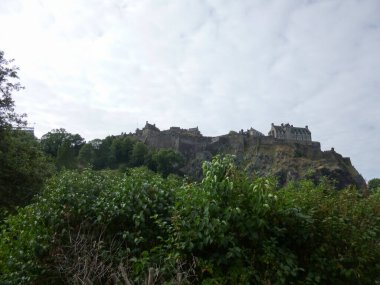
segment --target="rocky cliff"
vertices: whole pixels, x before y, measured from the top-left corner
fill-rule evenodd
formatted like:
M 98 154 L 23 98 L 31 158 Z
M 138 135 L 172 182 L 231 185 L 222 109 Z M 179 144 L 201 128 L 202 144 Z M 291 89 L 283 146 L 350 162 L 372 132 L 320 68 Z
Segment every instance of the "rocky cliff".
M 250 131 L 231 132 L 226 135 L 215 137 L 202 136 L 197 128 L 186 130 L 177 128 L 161 131 L 155 126 L 147 123 L 143 130 L 137 130 L 133 136 L 150 147 L 158 149 L 165 148 L 173 149 L 184 156 L 186 163 L 182 171 L 193 178 L 201 178 L 201 161 L 210 160 L 215 154 L 232 154 L 236 155 L 238 166 L 245 170 L 249 175 L 256 174 L 266 176 L 277 176 L 281 185 L 293 180 L 305 178 L 311 179 L 317 182 L 322 176 L 335 180 L 338 188 L 342 188 L 348 185 L 355 185 L 359 188 L 365 188 L 366 184 L 364 179 L 352 165 L 350 159 L 342 156 L 333 150 L 327 151 L 321 151 L 320 143 L 311 141 L 295 141 L 279 139 L 272 136 L 265 136 L 258 132 Z

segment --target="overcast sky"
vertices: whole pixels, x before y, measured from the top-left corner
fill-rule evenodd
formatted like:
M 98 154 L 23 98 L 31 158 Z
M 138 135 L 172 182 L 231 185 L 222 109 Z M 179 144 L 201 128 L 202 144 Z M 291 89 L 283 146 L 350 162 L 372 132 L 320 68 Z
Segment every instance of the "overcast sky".
M 14 95 L 18 112 L 27 112 L 30 125 L 35 124 L 35 132 L 38 137 L 55 128 L 64 128 L 71 133 L 78 133 L 89 140 L 123 132 L 134 132 L 137 127 L 142 128 L 147 120 L 162 129 L 177 126 L 185 128 L 198 126 L 204 135 L 213 136 L 252 127 L 266 134 L 271 124 L 290 123 L 296 126 L 309 126 L 313 140 L 320 141 L 324 151 L 333 147 L 344 156 L 349 156 L 357 169 L 367 180 L 380 175 L 380 0 L 374 0 L 245 0 L 0 0 L 0 49 L 20 67 L 20 80 L 27 89 Z

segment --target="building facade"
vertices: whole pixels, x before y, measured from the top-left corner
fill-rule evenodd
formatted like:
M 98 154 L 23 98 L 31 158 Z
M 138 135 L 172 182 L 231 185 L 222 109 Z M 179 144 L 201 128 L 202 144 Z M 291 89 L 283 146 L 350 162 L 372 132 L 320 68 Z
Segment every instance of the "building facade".
M 274 125 L 272 122 L 271 129 L 268 134 L 268 136 L 271 136 L 277 139 L 279 139 L 291 141 L 301 141 L 310 142 L 312 141 L 311 137 L 311 133 L 308 127 L 309 126 L 301 127 L 295 127 L 292 125 L 288 124 Z

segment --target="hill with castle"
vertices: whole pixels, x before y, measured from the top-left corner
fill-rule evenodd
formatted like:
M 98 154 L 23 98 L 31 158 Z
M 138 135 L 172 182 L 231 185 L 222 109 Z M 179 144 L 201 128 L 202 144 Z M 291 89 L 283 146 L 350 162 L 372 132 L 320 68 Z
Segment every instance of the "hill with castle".
M 335 181 L 337 188 L 342 188 L 348 185 L 355 185 L 359 188 L 364 188 L 366 184 L 364 179 L 352 165 L 350 159 L 341 155 L 334 150 L 322 151 L 320 143 L 312 140 L 311 132 L 308 126 L 302 127 L 296 127 L 289 124 L 272 125 L 267 136 L 252 127 L 246 131 L 242 130 L 238 132 L 232 131 L 224 135 L 212 137 L 202 135 L 198 127 L 186 129 L 178 127 L 171 127 L 167 130 L 161 130 L 154 124 L 147 122 L 143 129 L 137 129 L 131 136 L 147 145 L 148 147 L 156 149 L 171 149 L 181 154 L 185 159 L 185 165 L 182 169 L 183 173 L 198 180 L 201 176 L 201 162 L 209 160 L 217 154 L 235 154 L 238 166 L 246 171 L 249 175 L 270 176 L 276 176 L 281 184 L 305 178 L 318 182 L 323 176 Z

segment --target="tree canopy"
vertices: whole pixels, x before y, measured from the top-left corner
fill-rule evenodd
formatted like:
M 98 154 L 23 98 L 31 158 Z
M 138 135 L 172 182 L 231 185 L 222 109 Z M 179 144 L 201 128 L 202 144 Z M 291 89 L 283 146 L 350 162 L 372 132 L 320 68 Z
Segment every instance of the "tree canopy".
M 66 131 L 63 127 L 59 129 L 55 129 L 45 134 L 41 138 L 41 144 L 44 151 L 48 154 L 54 157 L 57 157 L 59 149 L 62 146 L 72 148 L 74 151 L 75 155 L 78 155 L 80 149 L 85 142 L 83 138 L 78 134 L 72 134 Z
M 25 115 L 19 115 L 14 112 L 15 103 L 12 97 L 14 91 L 17 91 L 23 88 L 19 82 L 17 74 L 18 68 L 11 65 L 14 60 L 5 60 L 3 51 L 0 51 L 0 208 L 5 209 L 9 209 L 19 205 L 24 205 L 29 202 L 33 196 L 40 190 L 44 181 L 52 172 L 52 166 L 44 155 L 37 140 L 33 135 L 15 127 L 19 126 L 23 126 L 27 123 L 23 119 Z
M 24 87 L 18 82 L 18 74 L 17 76 L 18 67 L 11 65 L 14 60 L 8 60 L 4 58 L 4 52 L 0 50 L 0 130 L 6 127 L 11 127 L 12 124 L 21 125 L 25 123 L 22 119 L 25 116 L 16 114 L 14 108 L 15 104 L 11 94 L 15 91 L 18 91 Z
M 38 193 L 43 184 L 45 179 L 53 173 L 53 166 L 48 159 L 43 153 L 38 142 L 32 134 L 22 131 L 10 131 L 1 133 L 0 144 L 0 207 L 11 208 L 18 205 L 26 205 L 36 193 Z
M 380 178 L 374 178 L 368 181 L 368 190 L 371 192 L 373 192 L 379 189 L 380 191 Z

